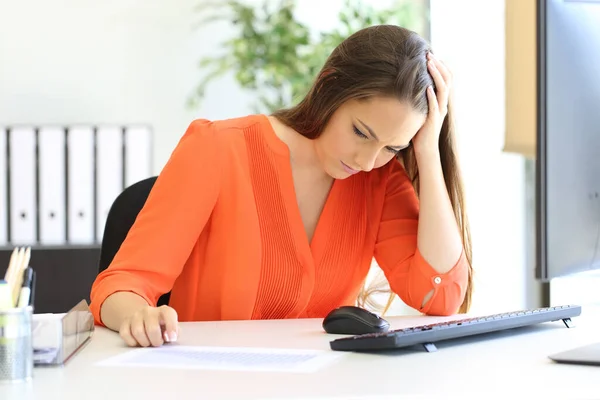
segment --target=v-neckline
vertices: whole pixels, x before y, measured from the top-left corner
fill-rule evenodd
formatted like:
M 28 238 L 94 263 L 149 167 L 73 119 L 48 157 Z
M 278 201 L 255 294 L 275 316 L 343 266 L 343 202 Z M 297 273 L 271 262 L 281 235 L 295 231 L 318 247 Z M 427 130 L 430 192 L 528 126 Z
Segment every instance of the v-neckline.
M 334 179 L 327 195 L 313 232 L 312 238 L 309 241 L 303 222 L 298 201 L 298 197 L 295 188 L 291 164 L 289 160 L 281 170 L 282 181 L 281 179 L 282 191 L 290 220 L 290 227 L 298 245 L 310 254 L 315 262 L 320 255 L 322 248 L 318 245 L 324 242 L 328 236 L 331 225 L 329 222 L 334 206 L 331 205 L 336 201 L 337 192 L 339 185 L 338 180 Z
M 289 219 L 289 226 L 297 249 L 304 261 L 318 266 L 325 249 L 326 242 L 330 234 L 332 217 L 339 194 L 341 183 L 338 179 L 334 179 L 316 224 L 311 240 L 309 241 L 302 219 L 298 202 L 298 197 L 295 189 L 289 147 L 277 135 L 268 117 L 261 114 L 262 120 L 267 132 L 266 137 L 268 143 L 278 156 L 280 168 L 277 172 L 280 177 L 281 192 Z

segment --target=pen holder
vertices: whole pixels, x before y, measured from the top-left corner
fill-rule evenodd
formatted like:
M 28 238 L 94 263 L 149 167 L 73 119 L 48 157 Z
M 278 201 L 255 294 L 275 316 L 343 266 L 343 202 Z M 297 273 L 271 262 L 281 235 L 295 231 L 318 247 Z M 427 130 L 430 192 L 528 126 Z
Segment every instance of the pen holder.
M 9 382 L 27 381 L 32 378 L 33 366 L 32 321 L 33 308 L 30 306 L 25 307 L 4 310 L 0 310 L 0 383 Z

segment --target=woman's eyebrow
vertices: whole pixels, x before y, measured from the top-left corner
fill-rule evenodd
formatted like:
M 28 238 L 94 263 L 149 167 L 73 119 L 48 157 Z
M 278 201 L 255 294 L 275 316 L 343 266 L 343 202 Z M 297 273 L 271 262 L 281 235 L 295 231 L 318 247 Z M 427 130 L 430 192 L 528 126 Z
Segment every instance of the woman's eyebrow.
M 378 141 L 379 141 L 379 139 L 377 135 L 375 133 L 368 125 L 358 118 L 357 119 L 369 132 L 373 137 L 374 138 Z
M 378 137 L 373 130 L 373 129 L 368 126 L 368 125 L 358 118 L 357 119 L 361 125 L 363 125 L 365 129 L 369 130 L 368 131 L 375 140 L 379 141 L 379 139 Z M 387 146 L 388 148 L 393 149 L 399 151 L 409 146 L 407 145 L 400 145 L 398 146 Z

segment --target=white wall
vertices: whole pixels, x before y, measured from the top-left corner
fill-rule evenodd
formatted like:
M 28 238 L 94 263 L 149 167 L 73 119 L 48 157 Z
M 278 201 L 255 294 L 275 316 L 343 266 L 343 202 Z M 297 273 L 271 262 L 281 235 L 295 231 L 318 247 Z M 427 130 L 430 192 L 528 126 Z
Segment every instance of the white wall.
M 525 244 L 525 174 L 522 156 L 503 153 L 504 137 L 504 51 L 504 0 L 431 0 L 431 38 L 434 49 L 450 67 L 454 73 L 456 121 L 472 230 L 474 266 L 476 273 L 476 288 L 473 307 L 474 312 L 492 312 L 527 307 L 527 281 L 530 274 L 527 270 Z

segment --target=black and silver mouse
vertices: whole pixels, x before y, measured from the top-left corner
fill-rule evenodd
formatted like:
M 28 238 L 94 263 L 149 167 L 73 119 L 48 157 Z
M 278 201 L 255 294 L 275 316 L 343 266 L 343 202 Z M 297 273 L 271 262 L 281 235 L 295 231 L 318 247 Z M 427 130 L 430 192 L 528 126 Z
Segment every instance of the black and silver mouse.
M 325 331 L 330 334 L 344 334 L 355 335 L 373 333 L 387 332 L 390 325 L 386 320 L 371 312 L 362 308 L 355 306 L 343 306 L 333 310 L 324 318 L 322 326 Z

